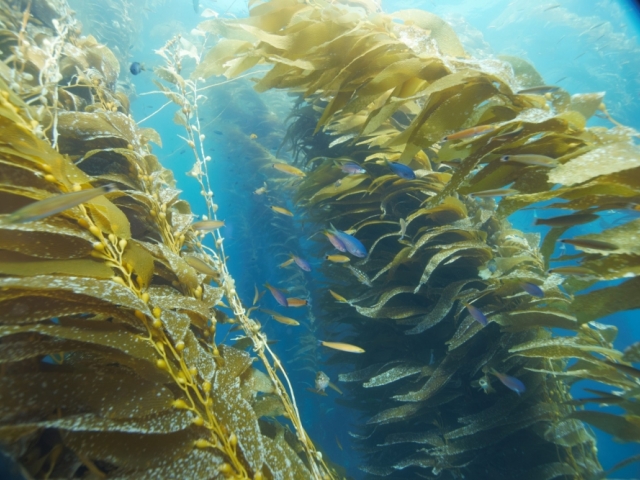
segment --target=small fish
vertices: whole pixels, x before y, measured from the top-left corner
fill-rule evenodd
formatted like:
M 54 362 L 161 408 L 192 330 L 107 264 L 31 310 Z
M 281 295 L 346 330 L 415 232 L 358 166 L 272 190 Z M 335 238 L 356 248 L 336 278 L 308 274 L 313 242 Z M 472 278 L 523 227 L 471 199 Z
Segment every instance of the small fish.
M 342 179 L 339 179 L 335 181 L 334 184 L 335 187 L 338 187 L 342 185 Z
M 351 272 L 358 280 L 361 283 L 369 287 L 373 287 L 370 279 L 369 278 L 365 273 L 360 270 L 355 268 L 350 265 L 347 265 L 346 268 L 348 268 Z
M 300 324 L 299 322 L 292 318 L 281 315 L 274 311 L 266 309 L 261 309 L 261 311 L 268 314 L 275 320 L 280 323 L 291 326 L 299 326 Z
M 411 180 L 416 178 L 414 171 L 409 167 L 403 164 L 395 162 L 391 162 L 387 161 L 387 164 L 393 173 L 404 179 Z
M 546 8 L 543 10 L 544 12 L 552 10 L 557 8 L 561 6 L 562 5 L 556 4 L 551 6 L 550 6 Z
M 130 73 L 134 75 L 137 75 L 146 70 L 144 66 L 145 65 L 138 62 L 132 62 L 129 68 Z
M 259 291 L 256 284 L 254 284 L 254 289 L 255 291 L 252 305 L 255 306 L 259 300 L 260 296 Z
M 539 298 L 543 298 L 544 296 L 544 292 L 539 286 L 529 282 L 520 282 L 520 286 L 524 291 L 532 296 Z
M 223 132 L 219 130 L 213 130 L 214 133 L 218 135 L 223 135 Z
M 347 299 L 333 291 L 329 289 L 329 292 L 333 298 L 337 301 L 341 303 L 349 303 L 349 301 Z
M 523 89 L 516 92 L 519 94 L 538 94 L 542 95 L 548 93 L 553 93 L 558 91 L 561 87 L 555 86 L 541 85 L 543 86 L 532 87 Z
M 337 436 L 335 436 L 336 443 L 339 449 L 342 451 L 344 450 L 343 447 L 340 442 Z
M 367 251 L 363 244 L 359 240 L 353 236 L 343 231 L 338 230 L 331 224 L 331 231 L 340 241 L 348 252 L 357 257 L 362 258 L 366 257 Z
M 0 219 L 0 223 L 9 224 L 20 224 L 42 219 L 64 211 L 83 203 L 87 202 L 96 197 L 112 191 L 116 189 L 114 184 L 109 184 L 100 187 L 52 196 L 42 200 L 34 202 L 21 208 L 2 219 Z
M 547 270 L 549 274 L 553 273 L 563 275 L 574 275 L 578 276 L 597 275 L 595 272 L 585 267 L 575 266 L 568 266 L 564 267 L 558 267 Z
M 306 306 L 308 305 L 308 301 L 306 299 L 296 298 L 287 298 L 287 303 L 289 307 L 301 307 Z
M 280 268 L 285 268 L 293 263 L 294 259 L 293 258 L 289 258 L 289 259 L 277 266 Z
M 495 141 L 499 141 L 511 138 L 519 134 L 524 130 L 524 126 L 521 126 L 515 129 L 515 130 L 498 135 L 491 138 L 488 143 L 494 142 Z
M 619 247 L 616 245 L 608 242 L 595 240 L 585 239 L 561 239 L 560 242 L 564 244 L 569 244 L 581 248 L 593 249 L 595 250 L 610 251 L 617 250 Z
M 318 371 L 315 378 L 315 386 L 316 390 L 324 392 L 329 385 L 330 381 L 330 378 L 324 372 L 320 371 Z
M 199 11 L 199 0 L 193 0 L 193 6 L 195 13 L 198 13 Z
M 220 273 L 203 260 L 195 256 L 189 255 L 185 255 L 183 258 L 187 264 L 188 264 L 198 272 L 211 277 L 219 278 Z
M 483 198 L 490 197 L 507 196 L 517 194 L 520 192 L 514 189 L 491 189 L 493 190 L 488 190 L 471 193 L 469 195 L 472 197 Z
M 399 240 L 402 240 L 406 234 L 407 223 L 405 219 L 401 219 L 399 220 L 400 230 L 400 235 L 401 235 Z
M 443 137 L 442 141 L 453 141 L 460 140 L 477 136 L 496 130 L 498 126 L 490 125 L 482 125 L 470 128 L 469 128 Z
M 573 213 L 575 214 L 557 216 L 548 218 L 538 218 L 534 221 L 534 225 L 544 225 L 554 227 L 567 227 L 589 223 L 600 218 L 598 215 L 591 213 Z
M 267 192 L 267 186 L 266 182 L 264 182 L 262 187 L 260 187 L 253 192 L 256 195 L 262 195 Z
M 285 163 L 273 163 L 273 168 L 287 174 L 300 177 L 304 177 L 307 175 L 303 171 L 297 168 L 292 166 Z
M 292 254 L 291 255 L 292 260 L 294 260 L 297 266 L 304 271 L 309 272 L 311 271 L 311 268 L 308 262 L 300 257 Z
M 472 382 L 472 386 L 478 387 L 480 389 L 486 394 L 494 393 L 495 391 L 491 386 L 489 377 L 485 374 L 485 375 L 476 381 Z
M 345 343 L 338 342 L 334 342 L 322 341 L 318 340 L 319 344 L 326 347 L 345 352 L 350 353 L 364 353 L 365 350 L 357 346 Z
M 469 313 L 473 318 L 475 320 L 479 323 L 484 327 L 488 324 L 488 320 L 481 310 L 474 306 L 463 301 L 463 304 L 467 309 Z
M 202 231 L 209 231 L 217 229 L 225 226 L 225 222 L 216 220 L 205 220 L 201 221 L 195 222 L 190 226 L 195 230 Z
M 518 163 L 526 165 L 537 166 L 541 166 L 549 168 L 555 168 L 558 164 L 557 160 L 547 156 L 542 155 L 530 154 L 523 154 L 521 155 L 505 155 L 500 158 L 500 162 L 507 162 Z
M 515 392 L 519 395 L 525 392 L 526 389 L 524 384 L 518 379 L 514 377 L 498 372 L 494 368 L 489 371 L 498 378 L 506 387 Z
M 334 254 L 335 255 L 326 254 L 325 259 L 330 261 L 334 263 L 346 263 L 350 262 L 350 258 L 344 255 Z
M 348 162 L 342 165 L 341 166 L 341 170 L 349 175 L 359 174 L 366 173 L 366 170 L 355 162 Z
M 250 134 L 249 138 L 252 140 L 254 140 L 258 138 L 258 137 L 255 133 L 251 133 L 253 134 Z
M 286 298 L 284 294 L 278 289 L 272 286 L 268 283 L 265 283 L 265 285 L 269 290 L 276 301 L 281 305 L 285 307 L 288 307 L 288 303 Z
M 288 216 L 293 217 L 293 213 L 290 211 L 282 207 L 272 205 L 268 207 L 273 211 L 280 214 Z
M 333 233 L 328 230 L 323 230 L 322 232 L 329 240 L 334 247 L 341 252 L 345 252 L 347 251 L 346 247 L 342 241 Z

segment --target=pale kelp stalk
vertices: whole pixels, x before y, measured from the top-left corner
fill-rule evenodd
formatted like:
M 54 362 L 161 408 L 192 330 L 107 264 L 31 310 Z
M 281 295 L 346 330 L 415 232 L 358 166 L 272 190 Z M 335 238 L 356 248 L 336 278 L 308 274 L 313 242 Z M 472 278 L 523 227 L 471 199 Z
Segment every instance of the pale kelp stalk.
M 585 253 L 561 258 L 580 262 L 579 266 L 555 272 L 582 273 L 584 281 L 546 274 L 554 246 L 567 227 L 554 227 L 539 248 L 540 236 L 514 230 L 504 217 L 537 201 L 562 198 L 550 207 L 595 213 L 612 209 L 632 215 L 640 203 L 638 149 L 632 142 L 637 133 L 627 128 L 586 128 L 586 119 L 603 110 L 602 94 L 573 95 L 553 87 L 543 94 L 516 91 L 545 83 L 532 66 L 517 57 L 479 61 L 468 57 L 449 25 L 428 12 L 413 10 L 380 16 L 374 3 L 358 2 L 359 9 L 344 5 L 311 5 L 293 2 L 251 2 L 250 19 L 205 21 L 200 28 L 223 37 L 196 69 L 196 75 L 224 75 L 231 78 L 260 63 L 272 64 L 272 70 L 255 84 L 258 91 L 281 87 L 304 95 L 287 136 L 298 162 L 310 169 L 294 200 L 306 206 L 310 220 L 352 230 L 368 249 L 367 257 L 353 264 L 371 278 L 371 289 L 358 284 L 342 269 L 328 268 L 323 273 L 349 288 L 335 287 L 339 294 L 350 293 L 347 304 L 337 304 L 328 294 L 326 308 L 355 331 L 346 340 L 365 348 L 364 355 L 337 357 L 355 363 L 359 370 L 342 375 L 340 380 L 353 383 L 350 403 L 369 417 L 361 438 L 371 462 L 362 468 L 371 474 L 404 478 L 409 474 L 507 478 L 587 478 L 599 469 L 593 436 L 580 419 L 627 441 L 640 441 L 635 431 L 638 372 L 629 366 L 634 350 L 625 356 L 612 347 L 617 329 L 592 321 L 617 311 L 637 308 L 637 241 L 637 220 L 577 240 Z M 626 415 L 581 411 L 576 406 L 591 402 L 607 405 L 612 396 L 601 391 L 596 399 L 572 400 L 564 380 L 592 379 L 618 388 L 615 403 L 626 409 Z M 490 198 L 475 200 L 469 196 L 509 186 L 520 193 L 503 198 L 497 208 Z M 579 296 L 574 293 L 598 280 L 628 278 L 624 283 Z M 538 155 L 555 161 L 522 163 L 501 160 L 506 155 Z M 409 166 L 417 178 L 407 181 L 394 173 L 389 160 Z M 357 162 L 367 172 L 346 176 L 334 163 Z M 486 327 L 467 309 L 465 303 L 475 306 L 489 322 Z M 442 137 L 482 125 L 492 125 L 483 131 L 461 133 L 444 142 Z M 574 336 L 554 338 L 548 328 L 573 330 Z M 523 285 L 542 286 L 544 297 L 530 295 Z M 505 374 L 526 385 L 509 392 L 507 385 L 522 385 L 508 379 Z M 400 220 L 407 237 L 400 241 Z M 315 125 L 316 137 L 309 135 L 309 125 Z M 567 368 L 569 358 L 579 361 Z
M 1 447 L 35 476 L 65 478 L 87 476 L 129 478 L 166 478 L 177 475 L 186 478 L 309 478 L 309 469 L 295 452 L 303 447 L 281 424 L 258 419 L 269 414 L 262 405 L 278 403 L 282 395 L 268 376 L 252 368 L 250 355 L 215 343 L 215 325 L 227 317 L 216 308 L 225 297 L 242 319 L 241 307 L 222 259 L 205 254 L 191 225 L 194 217 L 188 204 L 180 198 L 171 172 L 162 168 L 148 142 L 161 142 L 156 131 L 139 128 L 128 114 L 128 98 L 113 90 L 119 66 L 109 49 L 71 29 L 57 59 L 60 82 L 46 87 L 58 89 L 60 104 L 53 106 L 46 95 L 30 106 L 25 101 L 43 92 L 39 80 L 40 43 L 53 44 L 58 31 L 42 23 L 62 20 L 45 0 L 32 2 L 33 19 L 14 8 L 0 9 L 2 24 L 15 30 L 2 30 L 8 46 L 17 45 L 18 31 L 24 38 L 24 63 L 15 61 L 15 48 L 3 49 L 0 66 L 0 126 L 3 131 L 0 168 L 0 430 Z M 118 188 L 60 213 L 18 224 L 10 214 L 37 200 L 54 198 L 60 194 L 113 184 Z M 187 261 L 192 257 L 218 269 L 224 287 L 210 286 L 217 272 L 202 274 Z M 57 143 L 59 152 L 53 148 L 53 108 L 58 116 Z M 20 86 L 14 84 L 13 68 L 24 68 Z
M 182 137 L 194 154 L 195 164 L 187 174 L 197 180 L 207 207 L 207 218 L 217 219 L 217 206 L 213 201 L 212 181 L 209 175 L 208 164 L 213 159 L 205 154 L 205 137 L 198 113 L 199 103 L 206 98 L 199 92 L 218 85 L 200 87 L 201 79 L 195 75 L 193 79 L 184 79 L 181 74 L 184 57 L 193 57 L 199 65 L 202 49 L 198 50 L 195 44 L 176 36 L 161 49 L 156 52 L 166 60 L 166 66 L 153 70 L 160 78 L 175 86 L 172 90 L 157 82 L 155 83 L 169 99 L 181 108 L 174 116 L 174 122 L 185 127 L 186 137 Z M 234 314 L 235 321 L 239 322 L 248 338 L 252 340 L 255 352 L 261 360 L 273 384 L 274 392 L 280 399 L 284 408 L 286 417 L 292 422 L 298 439 L 302 444 L 314 478 L 332 478 L 332 474 L 317 451 L 304 429 L 296 403 L 293 387 L 281 362 L 267 344 L 267 336 L 261 329 L 260 324 L 249 317 L 235 289 L 235 282 L 228 272 L 221 233 L 217 229 L 212 232 L 218 254 L 201 243 L 201 238 L 196 242 L 200 252 L 221 275 L 220 284 Z M 284 379 L 286 387 L 278 375 L 278 370 Z M 217 355 L 216 348 L 213 355 Z

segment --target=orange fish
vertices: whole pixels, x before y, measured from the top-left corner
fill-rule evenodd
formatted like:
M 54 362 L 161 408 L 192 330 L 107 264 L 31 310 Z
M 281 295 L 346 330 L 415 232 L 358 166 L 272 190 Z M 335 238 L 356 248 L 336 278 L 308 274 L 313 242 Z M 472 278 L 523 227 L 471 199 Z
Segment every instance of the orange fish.
M 453 141 L 465 139 L 477 136 L 496 130 L 497 126 L 491 125 L 482 125 L 470 128 L 469 128 L 443 137 L 442 141 Z

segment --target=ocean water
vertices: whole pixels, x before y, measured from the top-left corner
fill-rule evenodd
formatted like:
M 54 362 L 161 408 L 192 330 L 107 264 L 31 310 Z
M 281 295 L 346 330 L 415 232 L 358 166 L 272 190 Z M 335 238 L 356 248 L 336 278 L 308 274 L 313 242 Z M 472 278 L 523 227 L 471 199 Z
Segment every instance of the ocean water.
M 257 66 L 247 77 L 227 83 L 223 77 L 212 77 L 208 84 L 220 84 L 206 90 L 198 113 L 205 152 L 212 160 L 207 164 L 218 217 L 226 222 L 221 230 L 230 272 L 236 281 L 236 289 L 247 307 L 252 306 L 255 292 L 264 292 L 266 283 L 288 290 L 288 296 L 305 298 L 310 306 L 283 311 L 268 291 L 258 302 L 259 306 L 296 318 L 302 325 L 297 327 L 280 324 L 261 311 L 254 312 L 268 337 L 278 342 L 272 346 L 289 374 L 303 423 L 319 450 L 334 463 L 344 467 L 349 478 L 370 478 L 360 468 L 373 453 L 362 451 L 352 433 L 363 434 L 361 427 L 367 420 L 360 411 L 349 407 L 349 394 L 337 376 L 350 373 L 355 367 L 331 350 L 317 346 L 317 340 L 358 342 L 352 327 L 341 324 L 334 308 L 328 308 L 327 289 L 332 288 L 350 298 L 351 294 L 344 290 L 352 278 L 346 269 L 344 285 L 337 284 L 326 273 L 325 255 L 333 252 L 320 231 L 329 226 L 309 219 L 292 194 L 292 178 L 275 171 L 267 161 L 257 168 L 255 157 L 290 162 L 293 153 L 283 144 L 296 98 L 284 91 L 255 92 L 252 79 L 262 76 L 269 67 Z M 485 60 L 504 55 L 519 56 L 534 65 L 547 85 L 557 85 L 571 93 L 607 92 L 604 98 L 609 114 L 621 124 L 640 130 L 640 11 L 634 2 L 622 0 L 545 0 L 452 0 L 402 1 L 382 1 L 384 13 L 410 8 L 433 12 L 452 26 L 469 55 Z M 184 129 L 173 122 L 176 106 L 169 104 L 154 84 L 153 68 L 164 64 L 156 53 L 175 33 L 196 40 L 193 30 L 204 19 L 199 14 L 208 8 L 223 18 L 243 18 L 249 15 L 245 0 L 200 0 L 197 14 L 190 0 L 153 1 L 134 21 L 137 31 L 132 33 L 129 60 L 144 63 L 146 70 L 134 77 L 123 64 L 121 80 L 132 93 L 131 114 L 141 126 L 155 129 L 162 137 L 162 145 L 153 149 L 164 167 L 172 170 L 180 190 L 196 215 L 206 211 L 200 186 L 187 174 L 193 167 L 193 154 L 182 137 Z M 628 457 L 640 454 L 640 444 L 615 442 L 610 435 L 594 428 L 601 465 L 605 471 Z M 640 339 L 638 310 L 617 313 L 597 321 L 617 326 L 619 334 L 613 346 L 621 351 Z M 538 211 L 534 208 L 521 211 L 509 217 L 514 227 L 528 233 L 546 234 L 549 228 L 534 225 L 535 218 L 566 213 L 561 210 Z M 620 221 L 620 214 L 612 212 L 596 222 L 571 228 L 572 237 L 602 230 Z M 328 387 L 324 396 L 314 391 L 317 371 L 325 372 L 344 395 Z M 610 478 L 623 479 L 640 478 L 640 462 L 616 471 Z M 229 343 L 240 334 L 229 325 L 221 325 L 216 336 L 219 343 Z M 308 260 L 312 271 L 303 271 L 294 264 L 280 268 L 291 253 Z M 594 382 L 582 381 L 570 388 L 575 398 L 589 396 L 583 388 L 602 388 Z M 593 116 L 587 126 L 612 126 L 608 120 Z M 293 217 L 273 213 L 272 204 L 292 211 Z M 194 67 L 194 60 L 185 60 L 186 71 Z M 403 478 L 432 478 L 413 473 Z M 558 246 L 553 256 L 565 254 Z M 266 193 L 255 194 L 266 184 Z M 569 245 L 567 254 L 578 252 Z M 501 395 L 516 395 L 503 389 Z M 618 412 L 613 406 L 602 410 Z M 371 402 L 377 393 L 372 388 Z M 601 282 L 598 288 L 612 283 Z

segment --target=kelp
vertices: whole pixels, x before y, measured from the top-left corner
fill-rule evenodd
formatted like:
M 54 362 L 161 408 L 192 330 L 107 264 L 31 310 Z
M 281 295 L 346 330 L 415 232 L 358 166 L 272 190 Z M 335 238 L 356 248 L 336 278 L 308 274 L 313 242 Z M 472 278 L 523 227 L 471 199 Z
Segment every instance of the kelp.
M 305 211 L 305 220 L 352 230 L 368 249 L 368 257 L 351 263 L 373 275 L 372 287 L 366 291 L 343 268 L 322 268 L 331 289 L 341 292 L 350 287 L 349 304 L 338 304 L 327 294 L 328 326 L 341 317 L 353 328 L 347 339 L 367 350 L 356 358 L 338 354 L 334 359 L 357 371 L 341 373 L 352 406 L 362 411 L 368 434 L 358 437 L 365 453 L 364 471 L 373 476 L 443 478 L 587 478 L 601 470 L 595 451 L 595 438 L 583 421 L 628 441 L 637 441 L 629 428 L 635 421 L 638 379 L 622 372 L 626 362 L 637 360 L 637 347 L 629 347 L 625 356 L 611 345 L 617 331 L 601 327 L 593 320 L 638 306 L 632 294 L 638 269 L 636 221 L 631 220 L 640 200 L 637 133 L 623 128 L 586 127 L 589 118 L 604 107 L 602 94 L 571 95 L 561 89 L 548 96 L 516 92 L 545 83 L 533 66 L 515 56 L 481 60 L 470 58 L 445 22 L 423 11 L 380 13 L 367 2 L 302 3 L 292 0 L 277 2 L 250 2 L 249 18 L 208 20 L 199 28 L 222 37 L 202 61 L 194 75 L 224 75 L 231 79 L 256 65 L 272 65 L 270 71 L 256 81 L 256 90 L 283 89 L 299 95 L 286 138 L 296 165 L 308 169 L 293 198 Z M 558 238 L 566 238 L 564 229 L 552 229 L 541 244 L 539 234 L 525 234 L 512 228 L 505 217 L 521 209 L 553 199 L 549 207 L 594 214 L 613 209 L 621 223 L 604 232 L 577 238 L 616 245 L 606 250 L 577 247 L 579 253 L 558 258 L 592 273 L 582 281 L 547 273 Z M 628 413 L 607 425 L 604 417 L 578 410 L 568 390 L 570 384 L 586 378 L 617 385 Z M 542 155 L 558 161 L 553 167 L 501 161 L 504 155 Z M 519 397 L 489 373 L 492 369 L 519 378 L 527 388 Z M 518 191 L 498 202 L 469 194 L 503 187 Z M 386 161 L 398 161 L 415 171 L 415 181 L 391 175 Z M 460 140 L 444 140 L 445 136 L 477 126 L 488 126 L 483 134 Z M 367 173 L 346 177 L 337 165 L 346 159 L 364 167 Z M 575 292 L 602 279 L 621 279 L 625 282 L 583 294 Z M 471 303 L 489 319 L 485 327 L 468 314 L 463 302 Z M 522 281 L 543 286 L 544 298 L 535 298 L 522 290 Z M 406 239 L 399 241 L 398 225 L 401 218 L 407 222 Z M 484 392 L 475 387 L 483 376 L 493 389 Z M 567 336 L 551 335 L 552 327 L 571 331 Z M 375 403 L 370 396 L 373 387 L 378 391 Z
M 221 239 L 211 249 L 190 225 L 195 216 L 176 188 L 172 173 L 161 166 L 149 142 L 162 143 L 156 131 L 138 126 L 128 114 L 128 98 L 115 88 L 120 66 L 114 53 L 91 37 L 82 37 L 77 23 L 65 2 L 7 2 L 0 15 L 4 27 L 0 74 L 0 244 L 0 447 L 36 478 L 120 477 L 125 478 L 334 478 L 302 428 L 296 407 L 283 383 L 289 381 L 277 357 L 266 358 L 270 350 L 257 322 L 248 318 L 228 272 Z M 114 185 L 104 195 L 32 222 L 16 223 L 9 214 L 37 201 L 102 185 Z M 255 356 L 216 342 L 216 324 L 231 321 L 218 307 L 228 304 L 244 329 L 267 373 L 252 365 Z M 211 270 L 202 274 L 184 259 L 190 256 L 208 264 Z M 297 434 L 292 436 L 276 417 L 288 418 Z M 190 103 L 185 89 L 178 94 L 183 108 Z

